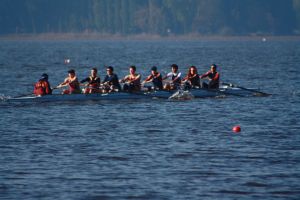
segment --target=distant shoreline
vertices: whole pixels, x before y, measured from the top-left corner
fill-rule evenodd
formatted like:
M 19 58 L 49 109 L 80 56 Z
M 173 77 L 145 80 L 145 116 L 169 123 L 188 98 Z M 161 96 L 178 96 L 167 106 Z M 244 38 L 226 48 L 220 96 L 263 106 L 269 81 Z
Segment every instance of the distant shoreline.
M 219 36 L 215 35 L 211 36 L 193 34 L 185 35 L 176 35 L 178 36 L 173 35 L 165 36 L 144 34 L 132 35 L 125 36 L 116 34 L 114 35 L 109 34 L 87 33 L 43 33 L 41 34 L 16 34 L 0 35 L 0 41 L 61 41 L 84 40 L 88 40 L 111 41 L 117 40 L 121 41 L 126 40 L 131 41 L 129 40 L 144 41 L 174 41 L 178 40 L 181 41 L 187 40 L 185 41 L 193 41 L 197 40 L 202 41 L 247 41 L 251 40 L 256 41 L 265 41 L 269 40 L 282 41 L 290 40 L 295 41 L 300 41 L 300 35 L 282 36 L 255 35 L 251 36 Z

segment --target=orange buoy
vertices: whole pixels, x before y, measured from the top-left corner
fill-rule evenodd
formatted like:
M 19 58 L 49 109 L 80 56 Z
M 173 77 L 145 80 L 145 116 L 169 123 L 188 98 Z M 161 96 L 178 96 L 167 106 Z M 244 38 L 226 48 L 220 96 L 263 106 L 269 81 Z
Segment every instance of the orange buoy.
M 241 127 L 237 125 L 238 126 L 234 126 L 232 129 L 233 132 L 237 132 L 236 133 L 241 131 Z

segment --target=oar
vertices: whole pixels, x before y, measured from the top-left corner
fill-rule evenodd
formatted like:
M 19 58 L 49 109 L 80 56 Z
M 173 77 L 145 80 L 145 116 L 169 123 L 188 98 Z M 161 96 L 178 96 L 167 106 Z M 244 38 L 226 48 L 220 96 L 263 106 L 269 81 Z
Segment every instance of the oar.
M 228 86 L 237 88 L 248 91 L 258 94 L 260 96 L 269 96 L 272 95 L 264 92 L 263 92 L 253 89 L 251 89 L 235 85 L 231 83 L 226 83 L 222 82 L 223 85 L 227 85 Z
M 226 92 L 227 91 L 223 91 L 219 89 L 215 89 L 203 88 L 199 88 L 199 90 L 203 90 L 212 92 L 216 92 L 223 95 L 228 96 L 234 96 L 241 97 L 245 97 L 245 95 L 238 94 Z
M 17 98 L 31 96 L 35 94 L 33 93 L 29 93 L 27 94 L 23 94 L 16 96 L 12 97 L 14 98 Z
M 60 88 L 58 87 L 55 87 L 51 88 L 52 91 Z

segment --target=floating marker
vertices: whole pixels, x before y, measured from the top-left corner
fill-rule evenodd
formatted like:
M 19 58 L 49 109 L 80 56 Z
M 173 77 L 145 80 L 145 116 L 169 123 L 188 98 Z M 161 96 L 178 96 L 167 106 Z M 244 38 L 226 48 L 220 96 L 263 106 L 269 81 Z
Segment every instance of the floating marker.
M 70 63 L 70 59 L 65 59 L 64 62 L 65 64 L 69 64 Z
M 239 126 L 234 126 L 232 129 L 232 131 L 237 133 L 241 131 L 241 127 Z

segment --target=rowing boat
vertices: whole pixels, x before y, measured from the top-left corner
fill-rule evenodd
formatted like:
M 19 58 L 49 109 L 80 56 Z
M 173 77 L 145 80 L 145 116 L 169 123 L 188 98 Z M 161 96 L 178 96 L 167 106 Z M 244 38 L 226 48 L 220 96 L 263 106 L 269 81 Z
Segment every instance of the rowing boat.
M 40 96 L 36 96 L 32 95 L 19 97 L 8 98 L 4 101 L 11 102 L 43 102 L 64 101 L 85 101 L 106 100 L 113 100 L 140 99 L 150 99 L 155 97 L 158 98 L 168 98 L 171 94 L 170 92 L 166 91 L 156 91 L 152 92 L 139 92 L 135 93 L 121 92 L 103 93 L 85 94 L 70 94 L 72 95 L 64 94 L 56 94 Z
M 131 93 L 125 92 L 100 93 L 90 94 L 74 94 L 68 95 L 56 94 L 41 96 L 37 96 L 31 95 L 18 97 L 6 98 L 5 101 L 12 102 L 44 102 L 65 101 L 87 101 L 92 100 L 90 101 L 101 100 L 111 100 L 142 99 L 146 99 L 161 98 L 166 99 L 176 96 L 176 93 L 183 94 L 182 92 L 178 91 L 167 91 L 163 90 L 161 91 L 148 91 Z M 253 92 L 251 88 L 246 90 L 237 87 L 223 86 L 221 88 L 212 90 L 210 89 L 205 89 L 201 88 L 195 89 L 185 90 L 185 93 L 189 93 L 191 97 L 198 98 L 203 98 L 223 96 L 241 96 L 239 97 L 248 96 L 255 96 L 257 92 Z
M 113 93 L 108 93 L 102 94 L 98 93 L 92 94 L 70 94 L 72 95 L 64 94 L 56 94 L 40 96 L 35 96 L 33 95 L 21 97 L 11 98 L 9 98 L 5 101 L 12 102 L 42 102 L 63 101 L 79 101 L 100 100 L 105 100 L 126 99 L 136 99 L 147 98 L 147 96 L 142 95 L 144 94 L 130 93 L 120 92 L 117 92 Z

